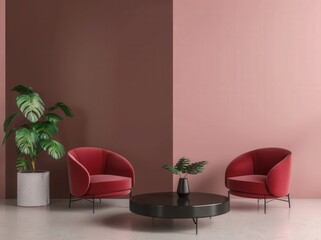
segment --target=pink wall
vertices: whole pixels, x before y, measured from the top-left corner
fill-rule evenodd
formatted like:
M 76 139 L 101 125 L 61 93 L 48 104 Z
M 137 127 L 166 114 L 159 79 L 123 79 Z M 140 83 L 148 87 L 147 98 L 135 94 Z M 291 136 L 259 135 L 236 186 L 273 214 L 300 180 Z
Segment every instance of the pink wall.
M 236 156 L 249 150 L 262 147 L 277 146 L 289 149 L 293 152 L 292 196 L 298 198 L 321 198 L 321 150 L 321 1 L 315 0 L 256 0 L 205 0 L 201 1 L 189 0 L 174 0 L 174 124 L 174 162 L 181 156 L 187 156 L 194 160 L 208 160 L 210 163 L 201 175 L 190 177 L 191 190 L 226 193 L 223 180 L 226 166 Z M 176 177 L 173 184 L 176 186 Z
M 2 142 L 2 140 L 4 136 L 2 129 L 2 124 L 5 118 L 5 0 L 0 0 L 0 121 L 1 125 L 0 132 L 0 145 Z M 1 144 L 0 146 L 0 198 L 4 198 L 5 196 L 5 149 Z

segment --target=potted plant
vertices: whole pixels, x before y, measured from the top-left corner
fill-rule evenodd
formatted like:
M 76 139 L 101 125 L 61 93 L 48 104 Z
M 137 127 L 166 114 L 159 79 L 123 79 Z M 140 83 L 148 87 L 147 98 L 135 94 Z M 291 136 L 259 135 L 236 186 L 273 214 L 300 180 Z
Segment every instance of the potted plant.
M 53 159 L 59 159 L 63 157 L 65 153 L 64 146 L 52 137 L 58 133 L 57 124 L 64 119 L 53 111 L 59 109 L 68 117 L 72 117 L 73 114 L 70 108 L 62 102 L 58 102 L 49 108 L 45 108 L 45 105 L 39 94 L 33 91 L 31 87 L 18 85 L 11 90 L 19 93 L 15 100 L 19 111 L 9 116 L 4 122 L 3 127 L 5 134 L 2 144 L 5 144 L 8 139 L 11 135 L 15 134 L 15 140 L 18 151 L 18 156 L 16 162 L 16 167 L 18 172 L 17 181 L 17 202 L 18 206 L 43 206 L 49 204 L 49 172 L 36 170 L 36 164 L 38 160 L 38 156 L 41 151 L 46 151 Z M 25 117 L 26 121 L 20 126 L 15 126 L 9 128 L 14 120 L 21 115 Z
M 179 180 L 177 190 L 177 194 L 181 197 L 186 197 L 188 196 L 190 192 L 189 187 L 187 176 L 188 174 L 192 174 L 194 175 L 200 173 L 204 171 L 204 166 L 209 163 L 207 161 L 203 161 L 195 162 L 191 163 L 189 159 L 184 157 L 183 157 L 178 160 L 178 161 L 175 166 L 172 166 L 167 164 L 163 166 L 163 168 L 180 177 Z

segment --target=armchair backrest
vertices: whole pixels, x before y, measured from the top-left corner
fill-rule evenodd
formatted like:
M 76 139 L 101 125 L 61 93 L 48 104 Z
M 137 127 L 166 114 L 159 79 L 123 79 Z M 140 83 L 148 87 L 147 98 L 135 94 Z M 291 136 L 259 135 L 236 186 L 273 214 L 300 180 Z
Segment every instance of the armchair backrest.
M 127 159 L 120 155 L 114 152 L 106 150 L 107 152 L 105 171 L 106 174 L 110 174 L 115 175 L 124 176 L 132 178 L 132 186 L 134 186 L 135 182 L 135 174 L 134 169 L 130 162 Z
M 264 148 L 262 149 L 253 150 L 251 153 L 253 159 L 254 173 L 254 174 L 259 175 L 267 175 L 271 169 L 288 155 L 292 152 L 285 149 L 279 148 Z
M 73 156 L 76 160 L 86 168 L 90 175 L 92 175 L 105 174 L 106 164 L 106 159 L 107 151 L 99 148 L 87 147 L 80 147 L 82 148 L 77 148 L 70 151 L 69 154 Z
M 260 149 L 257 149 L 243 154 L 235 158 L 228 166 L 225 173 L 225 185 L 227 188 L 227 178 L 234 177 L 246 175 L 266 175 L 267 177 L 266 181 L 268 189 L 274 196 L 279 197 L 284 196 L 289 193 L 290 188 L 291 168 L 291 158 L 292 154 L 289 150 L 278 148 L 264 148 Z
M 78 162 L 78 166 L 79 165 L 87 171 L 89 175 L 95 175 L 106 174 L 124 176 L 132 178 L 132 187 L 135 183 L 135 175 L 133 167 L 127 159 L 120 155 L 116 153 L 109 150 L 99 148 L 89 147 L 81 147 L 69 151 L 68 154 L 69 158 L 69 162 L 72 161 Z

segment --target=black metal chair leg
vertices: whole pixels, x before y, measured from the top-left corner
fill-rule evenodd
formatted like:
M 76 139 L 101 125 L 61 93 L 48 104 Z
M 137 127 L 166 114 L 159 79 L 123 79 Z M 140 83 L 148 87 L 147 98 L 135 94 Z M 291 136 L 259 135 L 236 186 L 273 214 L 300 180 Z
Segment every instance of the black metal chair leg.
M 291 208 L 290 195 L 291 194 L 286 195 L 288 196 L 288 200 L 289 208 Z
M 95 211 L 95 200 L 94 195 L 92 200 L 93 202 L 93 215 Z
M 71 208 L 71 201 L 72 195 L 70 193 L 69 204 L 69 208 Z

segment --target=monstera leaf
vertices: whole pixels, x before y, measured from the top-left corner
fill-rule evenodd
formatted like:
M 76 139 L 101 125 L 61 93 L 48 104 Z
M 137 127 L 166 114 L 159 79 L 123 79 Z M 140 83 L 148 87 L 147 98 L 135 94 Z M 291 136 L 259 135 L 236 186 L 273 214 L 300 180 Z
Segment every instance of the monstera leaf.
M 168 165 L 164 165 L 163 168 L 171 172 L 171 173 L 176 175 L 180 173 L 179 172 L 175 167 Z
M 62 110 L 67 117 L 73 117 L 73 114 L 71 110 L 68 106 L 61 102 L 58 102 L 53 106 L 48 109 L 49 113 L 50 112 L 58 108 Z
M 32 127 L 38 134 L 41 140 L 42 139 L 47 139 L 51 138 L 56 134 L 58 133 L 58 129 L 55 123 L 49 122 L 51 121 L 48 121 L 44 122 L 36 122 L 36 123 L 32 125 Z
M 36 155 L 36 147 L 39 141 L 38 135 L 34 130 L 23 127 L 16 131 L 15 141 L 17 146 L 21 152 L 27 155 Z
M 21 94 L 27 94 L 27 95 L 33 92 L 31 87 L 20 85 L 15 86 L 12 90 L 13 91 L 15 91 Z
M 18 107 L 23 114 L 29 121 L 33 123 L 37 121 L 43 114 L 45 109 L 44 105 L 45 105 L 43 101 L 37 93 L 31 92 L 33 93 L 28 94 L 24 94 L 17 96 L 16 100 L 17 104 Z
M 14 133 L 15 129 L 14 127 L 13 129 L 11 129 L 5 132 L 5 135 L 3 140 L 2 145 L 4 145 L 9 137 Z
M 24 170 L 28 170 L 29 168 L 29 161 L 25 158 L 19 157 L 16 162 L 16 166 L 17 170 L 18 171 L 20 172 Z
M 188 172 L 186 173 L 193 174 L 197 174 L 203 172 L 204 168 L 204 166 L 209 162 L 205 161 L 199 161 L 201 162 L 196 162 L 189 165 L 186 170 Z
M 51 157 L 55 159 L 59 159 L 64 156 L 65 152 L 64 146 L 58 142 L 54 140 L 48 139 L 49 140 L 44 140 L 40 142 L 40 144 L 41 148 L 47 152 Z
M 63 121 L 63 118 L 57 114 L 55 113 L 48 113 L 44 115 L 44 118 L 53 123 L 56 123 L 61 121 L 62 119 Z
M 3 126 L 3 130 L 6 131 L 11 122 L 15 120 L 14 119 L 21 113 L 17 112 L 11 115 L 4 121 Z
M 182 172 L 183 173 L 187 172 L 186 171 L 186 167 L 189 165 L 190 161 L 188 158 L 182 157 L 182 159 L 181 157 L 177 163 L 176 163 L 175 167 L 177 170 Z

